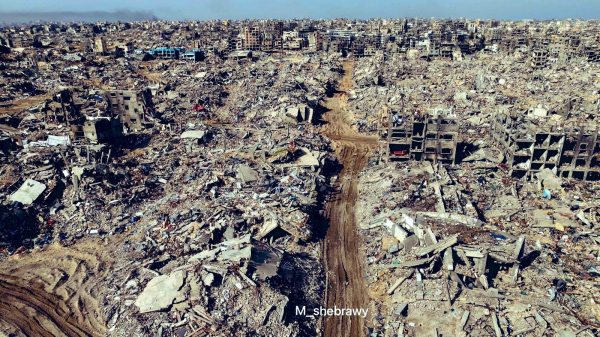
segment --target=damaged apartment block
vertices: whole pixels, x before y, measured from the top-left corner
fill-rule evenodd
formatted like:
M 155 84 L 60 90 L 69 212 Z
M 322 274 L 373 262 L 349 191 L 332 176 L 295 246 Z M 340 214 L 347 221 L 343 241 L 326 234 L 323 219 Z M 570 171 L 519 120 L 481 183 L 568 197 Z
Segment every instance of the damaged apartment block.
M 546 115 L 547 111 L 538 107 L 533 114 L 517 117 L 504 111 L 497 113 L 493 121 L 493 137 L 505 154 L 508 167 L 512 169 L 512 175 L 516 177 L 530 176 L 545 169 L 551 169 L 558 177 L 586 180 L 598 180 L 600 176 L 600 143 L 598 139 L 598 126 L 586 124 L 572 120 L 567 120 L 560 124 L 545 117 L 537 118 L 538 115 Z
M 65 88 L 53 95 L 52 100 L 45 104 L 44 110 L 48 119 L 63 124 L 71 129 L 70 136 L 74 139 L 86 138 L 95 143 L 105 143 L 117 140 L 123 135 L 125 125 L 131 131 L 143 130 L 148 123 L 147 114 L 150 105 L 145 102 L 151 102 L 151 93 L 148 89 L 143 91 L 123 90 L 92 90 L 88 93 L 92 99 L 85 101 L 73 97 L 71 90 Z
M 387 138 L 389 149 L 388 155 L 390 160 L 413 160 L 417 161 L 426 160 L 453 164 L 455 163 L 459 124 L 457 116 L 450 110 L 439 108 L 425 110 L 425 114 L 413 114 L 405 110 L 405 114 L 391 112 L 391 109 L 388 115 L 388 119 L 392 123 L 388 123 Z
M 116 140 L 121 137 L 123 129 L 121 122 L 105 112 L 106 108 L 105 100 L 96 95 L 94 100 L 88 101 L 84 103 L 81 99 L 74 98 L 73 94 L 70 90 L 65 88 L 53 95 L 52 101 L 46 103 L 44 110 L 48 119 L 63 124 L 70 128 L 70 137 L 73 139 L 79 139 L 86 138 L 95 143 L 104 143 Z
M 533 53 L 531 63 L 532 68 L 538 70 L 536 69 L 541 69 L 546 68 L 548 62 L 549 52 L 547 49 L 539 48 L 533 51 Z
M 71 130 L 70 135 L 73 139 L 86 138 L 95 143 L 101 143 L 110 142 L 120 138 L 123 130 L 122 124 L 119 120 L 108 117 L 91 117 L 91 119 L 87 119 L 81 124 L 71 125 Z
M 99 90 L 94 93 L 100 96 L 104 96 L 108 105 L 107 107 L 108 111 L 114 115 L 118 115 L 121 122 L 127 126 L 132 131 L 137 131 L 143 129 L 148 123 L 152 124 L 148 118 L 149 107 L 151 106 L 151 95 L 150 90 L 137 91 L 131 90 L 113 90 L 101 91 Z

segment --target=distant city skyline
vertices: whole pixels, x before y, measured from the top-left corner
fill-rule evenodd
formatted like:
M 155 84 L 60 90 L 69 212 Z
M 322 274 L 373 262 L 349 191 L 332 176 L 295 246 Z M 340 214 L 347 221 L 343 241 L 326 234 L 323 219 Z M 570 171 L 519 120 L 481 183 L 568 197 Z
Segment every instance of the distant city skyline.
M 533 19 L 540 20 L 573 18 L 574 19 L 600 19 L 600 2 L 596 0 L 531 0 L 527 1 L 511 0 L 498 1 L 478 0 L 408 0 L 395 2 L 387 0 L 372 0 L 365 2 L 361 0 L 329 1 L 306 0 L 302 1 L 288 0 L 255 1 L 241 0 L 201 0 L 197 1 L 181 0 L 162 1 L 154 0 L 131 0 L 126 3 L 115 0 L 106 0 L 99 2 L 91 2 L 76 0 L 62 0 L 50 2 L 46 0 L 24 0 L 14 1 L 0 0 L 2 4 L 0 12 L 0 21 L 19 22 L 41 20 L 70 20 L 95 21 L 114 20 L 131 21 L 155 18 L 169 20 L 256 19 L 279 19 L 302 18 L 325 19 L 342 18 L 357 19 L 406 17 L 441 18 L 460 18 L 512 20 Z

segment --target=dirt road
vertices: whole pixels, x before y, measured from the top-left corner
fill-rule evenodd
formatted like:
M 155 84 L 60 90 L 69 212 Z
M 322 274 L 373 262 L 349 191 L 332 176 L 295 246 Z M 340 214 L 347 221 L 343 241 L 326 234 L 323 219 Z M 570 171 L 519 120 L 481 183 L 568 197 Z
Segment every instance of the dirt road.
M 355 219 L 355 201 L 357 197 L 357 176 L 364 167 L 367 161 L 369 152 L 377 146 L 377 139 L 373 137 L 366 137 L 356 133 L 350 128 L 345 110 L 346 96 L 345 91 L 352 87 L 353 62 L 344 62 L 344 69 L 345 73 L 338 93 L 326 101 L 325 106 L 329 111 L 322 118 L 328 123 L 321 128 L 323 133 L 332 139 L 338 160 L 344 165 L 336 184 L 340 193 L 331 196 L 328 205 L 327 214 L 330 222 L 324 245 L 324 257 L 327 274 L 327 285 L 326 304 L 327 308 L 367 308 L 367 294 L 361 264 L 362 259 L 359 253 L 359 241 Z M 364 320 L 361 316 L 328 316 L 325 321 L 325 337 L 362 336 L 366 334 Z

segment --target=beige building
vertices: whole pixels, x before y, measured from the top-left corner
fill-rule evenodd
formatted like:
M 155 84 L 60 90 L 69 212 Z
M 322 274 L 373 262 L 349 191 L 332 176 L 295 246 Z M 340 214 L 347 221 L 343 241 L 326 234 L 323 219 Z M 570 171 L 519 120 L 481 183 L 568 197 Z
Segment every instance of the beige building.
M 96 37 L 94 40 L 93 45 L 93 49 L 94 53 L 98 54 L 103 55 L 106 53 L 107 53 L 107 49 L 106 44 L 103 38 L 101 37 Z
M 108 110 L 113 114 L 118 115 L 122 123 L 126 125 L 133 130 L 141 130 L 145 121 L 145 108 L 146 106 L 144 97 L 142 93 L 132 90 L 109 90 L 105 92 L 108 105 Z
M 260 50 L 261 46 L 261 40 L 260 31 L 259 27 L 245 27 L 244 30 L 244 48 L 248 50 Z

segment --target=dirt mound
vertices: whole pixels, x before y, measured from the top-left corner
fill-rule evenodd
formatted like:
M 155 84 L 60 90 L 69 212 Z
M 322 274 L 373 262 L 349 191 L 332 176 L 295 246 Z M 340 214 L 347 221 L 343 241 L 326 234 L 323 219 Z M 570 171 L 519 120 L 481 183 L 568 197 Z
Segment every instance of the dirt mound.
M 0 331 L 22 336 L 90 336 L 99 335 L 105 331 L 104 322 L 98 306 L 99 290 L 96 283 L 106 273 L 105 266 L 89 246 L 80 245 L 76 248 L 65 248 L 58 245 L 52 245 L 43 251 L 24 256 L 16 256 L 2 263 L 0 275 Z

